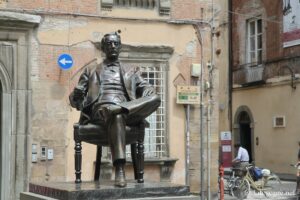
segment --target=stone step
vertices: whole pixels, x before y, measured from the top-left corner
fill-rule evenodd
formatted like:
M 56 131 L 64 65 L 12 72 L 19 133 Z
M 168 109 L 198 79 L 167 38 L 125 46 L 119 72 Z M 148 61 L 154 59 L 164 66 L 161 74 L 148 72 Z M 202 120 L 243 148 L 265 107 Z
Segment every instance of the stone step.
M 47 197 L 40 195 L 29 192 L 22 192 L 20 195 L 20 200 L 58 200 L 56 199 L 52 199 L 54 198 Z

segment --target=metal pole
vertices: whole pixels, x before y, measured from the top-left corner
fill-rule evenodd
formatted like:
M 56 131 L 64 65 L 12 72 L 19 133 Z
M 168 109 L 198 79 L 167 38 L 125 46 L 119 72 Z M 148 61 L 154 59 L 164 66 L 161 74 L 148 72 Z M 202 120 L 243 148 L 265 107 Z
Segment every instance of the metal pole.
M 186 185 L 189 185 L 189 171 L 190 155 L 190 105 L 188 104 L 189 105 L 185 105 L 186 113 Z
M 207 118 L 207 150 L 207 162 L 208 160 L 207 167 L 207 188 L 208 198 L 206 199 L 210 200 L 211 198 L 211 186 L 210 182 L 211 176 L 210 178 L 211 169 L 210 171 L 211 161 L 211 151 L 210 144 L 211 128 L 211 115 L 210 113 L 211 109 L 211 105 L 209 101 L 207 108 L 207 113 L 208 111 Z
M 213 78 L 212 80 L 213 74 L 212 75 L 213 72 L 215 59 L 214 54 L 214 31 L 214 0 L 212 0 L 212 14 L 211 33 L 211 67 L 209 70 L 209 80 L 210 84 L 209 89 L 209 99 L 208 106 L 207 110 L 208 114 L 207 120 L 208 124 L 207 132 L 208 130 L 207 139 L 207 148 L 208 146 L 207 152 L 208 165 L 207 167 L 208 169 L 207 176 L 208 181 L 207 179 L 208 200 L 212 199 L 211 198 L 211 175 L 210 177 L 211 171 L 211 140 L 210 142 L 211 134 L 211 110 L 212 96 L 212 92 Z
M 203 135 L 204 131 L 203 121 L 204 111 L 204 101 L 203 103 L 204 95 L 204 90 L 203 79 L 204 81 L 203 72 L 203 68 L 204 64 L 203 57 L 203 39 L 200 29 L 199 31 L 201 43 L 201 64 L 200 83 L 200 144 L 200 164 L 201 178 L 200 182 L 201 186 L 200 194 L 201 196 L 201 200 L 204 200 L 204 143 L 203 139 L 204 139 Z

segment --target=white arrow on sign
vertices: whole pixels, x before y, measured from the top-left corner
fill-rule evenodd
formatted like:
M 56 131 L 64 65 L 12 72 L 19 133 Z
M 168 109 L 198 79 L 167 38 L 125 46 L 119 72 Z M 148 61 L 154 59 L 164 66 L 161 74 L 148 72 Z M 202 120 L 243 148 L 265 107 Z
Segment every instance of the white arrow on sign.
M 67 60 L 64 58 L 58 61 L 60 62 L 60 63 L 64 65 L 69 64 L 73 63 L 72 62 L 72 60 Z

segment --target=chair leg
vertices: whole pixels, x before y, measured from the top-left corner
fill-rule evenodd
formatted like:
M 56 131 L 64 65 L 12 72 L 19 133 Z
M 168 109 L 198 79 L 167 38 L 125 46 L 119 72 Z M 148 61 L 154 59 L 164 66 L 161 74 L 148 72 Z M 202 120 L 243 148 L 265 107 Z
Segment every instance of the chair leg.
M 76 178 L 75 183 L 81 183 L 81 173 L 82 157 L 82 150 L 81 141 L 75 140 L 75 149 L 74 147 L 75 151 L 75 172 Z
M 144 173 L 144 145 L 143 140 L 138 140 L 138 146 L 137 144 L 138 152 L 137 157 L 138 165 L 137 163 L 138 167 L 137 166 L 138 170 L 138 175 L 137 173 L 138 178 L 138 180 L 137 178 L 138 183 L 143 183 L 144 181 L 143 177 Z
M 133 166 L 134 172 L 134 176 L 135 180 L 138 180 L 138 171 L 137 156 L 137 143 L 133 143 L 135 144 L 131 144 L 131 154 Z
M 102 146 L 98 145 L 97 146 L 97 150 L 96 159 L 95 172 L 94 177 L 94 181 L 99 181 L 100 173 L 101 158 L 102 154 Z

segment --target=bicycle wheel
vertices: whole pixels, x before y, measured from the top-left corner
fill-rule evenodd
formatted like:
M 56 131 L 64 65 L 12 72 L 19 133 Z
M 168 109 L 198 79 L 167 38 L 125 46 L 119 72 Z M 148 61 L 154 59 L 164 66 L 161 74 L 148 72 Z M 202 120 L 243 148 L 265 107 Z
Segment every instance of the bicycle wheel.
M 236 178 L 234 185 L 231 189 L 231 193 L 233 197 L 234 196 L 239 199 L 243 199 L 247 198 L 248 195 L 250 191 L 250 182 L 249 184 L 248 180 L 242 178 L 238 178 L 237 180 Z

